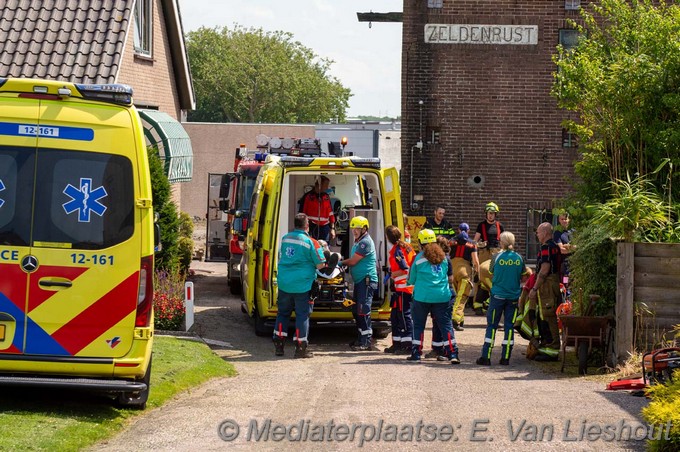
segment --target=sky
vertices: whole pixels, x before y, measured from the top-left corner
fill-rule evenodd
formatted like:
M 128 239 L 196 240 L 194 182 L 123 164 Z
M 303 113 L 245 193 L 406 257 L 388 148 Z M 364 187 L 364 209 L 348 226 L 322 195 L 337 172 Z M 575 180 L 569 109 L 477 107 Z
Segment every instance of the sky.
M 224 27 L 233 28 L 235 24 L 247 27 L 261 28 L 266 31 L 286 31 L 292 33 L 295 39 L 321 57 L 334 60 L 329 73 L 339 79 L 343 86 L 350 89 L 353 95 L 349 99 L 348 117 L 364 115 L 397 117 L 401 114 L 401 23 L 373 23 L 371 29 L 366 22 L 358 22 L 356 12 L 402 12 L 402 0 L 179 0 L 184 33 L 203 27 Z

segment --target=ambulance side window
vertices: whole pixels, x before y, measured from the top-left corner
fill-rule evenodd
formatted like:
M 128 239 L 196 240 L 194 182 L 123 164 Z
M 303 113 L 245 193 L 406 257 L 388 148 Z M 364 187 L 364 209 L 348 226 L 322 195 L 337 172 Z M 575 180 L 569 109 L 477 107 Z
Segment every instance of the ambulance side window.
M 124 241 L 131 237 L 134 231 L 134 184 L 132 164 L 128 158 L 122 156 L 98 153 L 40 149 L 38 153 L 35 204 L 35 213 L 33 241 L 55 243 L 69 243 L 73 249 L 103 249 Z
M 27 246 L 30 241 L 31 201 L 32 203 L 34 159 L 35 154 L 33 149 L 27 149 L 13 148 L 1 146 L 0 151 L 0 245 Z

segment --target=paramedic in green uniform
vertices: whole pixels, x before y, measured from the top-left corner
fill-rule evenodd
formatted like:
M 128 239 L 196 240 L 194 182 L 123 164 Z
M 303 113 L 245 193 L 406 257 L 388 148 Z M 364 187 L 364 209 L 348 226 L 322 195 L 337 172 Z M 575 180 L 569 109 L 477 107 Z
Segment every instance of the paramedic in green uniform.
M 342 265 L 348 266 L 354 283 L 354 299 L 355 303 L 352 307 L 352 312 L 355 319 L 358 331 L 358 339 L 350 345 L 353 351 L 366 351 L 371 350 L 372 327 L 371 322 L 371 308 L 373 296 L 378 287 L 377 262 L 375 245 L 368 233 L 369 223 L 364 216 L 355 216 L 350 222 L 350 226 L 355 242 L 351 250 L 349 258 L 342 261 Z
M 307 215 L 299 212 L 294 219 L 294 230 L 282 237 L 278 260 L 278 296 L 277 301 L 278 309 L 273 338 L 276 356 L 282 356 L 284 352 L 284 344 L 288 333 L 289 319 L 294 308 L 296 316 L 296 327 L 294 341 L 296 348 L 294 358 L 309 358 L 314 355 L 307 350 L 308 341 L 309 317 L 313 308 L 313 302 L 310 298 L 311 287 L 316 277 L 316 270 L 325 267 L 325 259 L 322 249 L 316 240 L 312 239 L 308 234 L 309 222 Z
M 502 251 L 492 256 L 489 270 L 492 275 L 491 299 L 487 313 L 487 327 L 481 357 L 475 362 L 479 365 L 491 365 L 490 359 L 501 315 L 504 317 L 505 321 L 501 355 L 499 364 L 508 365 L 514 342 L 514 326 L 518 305 L 518 301 L 522 291 L 521 284 L 522 278 L 529 274 L 522 257 L 514 251 L 515 237 L 510 231 L 504 231 L 500 236 L 500 243 Z

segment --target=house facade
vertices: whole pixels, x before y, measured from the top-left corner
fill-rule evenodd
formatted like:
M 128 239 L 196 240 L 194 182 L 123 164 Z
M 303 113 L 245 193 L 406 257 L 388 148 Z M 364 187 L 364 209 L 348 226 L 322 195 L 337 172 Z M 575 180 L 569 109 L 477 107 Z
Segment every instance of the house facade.
M 14 0 L 5 3 L 0 14 L 0 77 L 36 77 L 92 84 L 117 83 L 129 85 L 134 89 L 134 101 L 142 116 L 147 143 L 158 146 L 171 182 L 183 182 L 191 179 L 193 157 L 189 138 L 178 121 L 184 120 L 187 111 L 195 109 L 195 99 L 184 42 L 178 0 L 130 0 L 95 2 L 87 0 Z M 180 196 L 179 184 L 175 184 L 175 200 Z

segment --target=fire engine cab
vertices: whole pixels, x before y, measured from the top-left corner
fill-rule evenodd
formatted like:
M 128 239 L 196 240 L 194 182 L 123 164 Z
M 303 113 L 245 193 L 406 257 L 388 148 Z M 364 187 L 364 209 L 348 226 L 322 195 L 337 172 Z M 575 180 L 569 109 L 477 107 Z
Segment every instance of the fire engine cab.
M 243 252 L 243 244 L 248 226 L 248 213 L 256 179 L 266 157 L 266 152 L 259 148 L 255 151 L 249 150 L 245 145 L 241 145 L 236 151 L 236 155 L 233 172 L 224 174 L 210 174 L 207 232 L 206 261 L 227 261 L 228 283 L 232 294 L 241 294 L 241 259 Z M 219 196 L 215 195 L 215 187 L 219 187 Z

